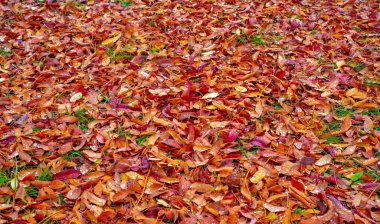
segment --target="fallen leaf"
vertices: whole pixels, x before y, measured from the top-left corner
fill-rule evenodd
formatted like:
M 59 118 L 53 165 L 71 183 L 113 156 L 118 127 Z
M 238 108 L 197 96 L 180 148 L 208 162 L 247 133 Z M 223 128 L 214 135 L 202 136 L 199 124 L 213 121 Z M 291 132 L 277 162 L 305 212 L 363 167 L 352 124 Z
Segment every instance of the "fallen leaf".
M 218 95 L 219 97 L 219 93 L 215 92 L 211 92 L 213 93 L 208 93 L 203 96 L 202 95 L 202 99 L 212 99 L 217 97 Z
M 331 155 L 328 154 L 323 156 L 315 162 L 315 165 L 318 166 L 323 166 L 327 164 L 330 164 L 331 163 L 331 159 L 332 159 Z
M 72 96 L 70 99 L 70 102 L 74 102 L 78 100 L 82 99 L 83 96 L 81 92 L 77 92 L 79 93 L 76 93 L 73 95 Z
M 257 171 L 250 179 L 251 182 L 254 183 L 258 183 L 260 181 L 266 176 L 265 171 L 264 171 L 260 169 L 260 170 Z
M 107 39 L 101 42 L 103 43 L 100 44 L 105 45 L 111 45 L 115 43 L 121 36 L 121 33 L 117 32 L 116 33 L 114 36 Z

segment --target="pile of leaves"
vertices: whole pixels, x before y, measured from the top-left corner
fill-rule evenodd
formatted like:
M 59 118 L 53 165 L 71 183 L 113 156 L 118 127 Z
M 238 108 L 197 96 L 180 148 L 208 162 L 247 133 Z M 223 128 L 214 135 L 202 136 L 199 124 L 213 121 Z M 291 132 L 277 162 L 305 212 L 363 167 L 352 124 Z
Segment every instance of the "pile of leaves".
M 380 93 L 379 16 L 377 0 L 302 1 L 184 0 L 170 1 L 134 0 L 94 1 L 14 0 L 0 3 L 0 223 L 229 223 L 337 223 L 341 222 L 380 223 L 380 172 Z

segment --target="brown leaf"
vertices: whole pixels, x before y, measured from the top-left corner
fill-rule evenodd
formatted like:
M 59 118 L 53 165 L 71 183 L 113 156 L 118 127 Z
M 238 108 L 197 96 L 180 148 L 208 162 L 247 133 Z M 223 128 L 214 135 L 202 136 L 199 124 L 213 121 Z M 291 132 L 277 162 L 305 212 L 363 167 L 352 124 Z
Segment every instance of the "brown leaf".
M 77 123 L 79 121 L 77 117 L 66 115 L 61 116 L 59 119 L 56 120 L 57 123 L 71 123 L 69 124 Z

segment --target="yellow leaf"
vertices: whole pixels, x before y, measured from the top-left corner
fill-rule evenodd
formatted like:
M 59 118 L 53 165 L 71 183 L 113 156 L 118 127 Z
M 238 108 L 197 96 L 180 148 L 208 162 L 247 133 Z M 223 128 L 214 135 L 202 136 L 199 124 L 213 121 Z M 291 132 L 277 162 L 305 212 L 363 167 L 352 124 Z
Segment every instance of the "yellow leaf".
M 252 183 L 257 183 L 261 181 L 265 176 L 266 175 L 264 170 L 258 170 L 252 177 L 250 180 Z
M 82 99 L 83 96 L 81 92 L 77 92 L 79 93 L 75 93 L 70 99 L 70 102 L 74 102 L 78 100 Z
M 203 152 L 208 150 L 212 148 L 209 146 L 196 145 L 192 147 L 194 148 L 193 149 L 196 151 Z
M 235 86 L 235 89 L 236 91 L 244 93 L 247 92 L 247 88 L 246 88 L 242 86 Z
M 218 109 L 223 110 L 233 111 L 234 110 L 230 107 L 229 107 L 217 102 L 212 102 L 212 104 L 218 108 Z
M 157 204 L 163 205 L 165 207 L 170 207 L 170 206 L 166 201 L 161 199 L 157 199 Z
M 113 37 L 107 39 L 102 42 L 101 45 L 111 45 L 117 41 L 121 36 L 121 33 L 117 33 L 117 35 Z
M 119 96 L 123 95 L 129 91 L 130 89 L 129 88 L 121 87 L 118 93 L 117 92 L 117 96 Z
M 11 73 L 7 70 L 0 68 L 0 71 L 4 73 L 8 74 Z
M 263 95 L 259 92 L 255 91 L 255 92 L 248 93 L 247 96 L 251 98 L 254 98 Z
M 155 117 L 152 119 L 154 123 L 164 126 L 169 126 L 171 123 L 163 119 L 162 119 Z
M 218 108 L 218 107 L 214 105 L 209 105 L 205 107 L 207 108 L 205 109 L 214 110 Z
M 340 70 L 343 65 L 345 65 L 345 61 L 341 60 L 343 61 L 337 61 L 336 64 L 338 69 Z
M 304 209 L 306 210 L 302 210 L 300 213 L 300 215 L 307 215 L 314 214 L 318 214 L 321 212 L 319 210 L 315 209 Z

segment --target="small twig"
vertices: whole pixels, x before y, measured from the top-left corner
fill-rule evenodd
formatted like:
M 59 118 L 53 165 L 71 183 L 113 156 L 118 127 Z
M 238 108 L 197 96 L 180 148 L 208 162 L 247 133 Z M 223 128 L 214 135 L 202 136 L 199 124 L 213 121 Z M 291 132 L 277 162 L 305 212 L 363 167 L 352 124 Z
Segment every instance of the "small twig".
M 150 172 L 151 171 L 151 167 L 150 167 L 145 179 L 143 180 L 145 181 L 143 189 L 141 194 L 137 201 L 135 203 L 133 207 L 137 207 L 136 206 L 141 200 L 144 194 L 147 184 Z

